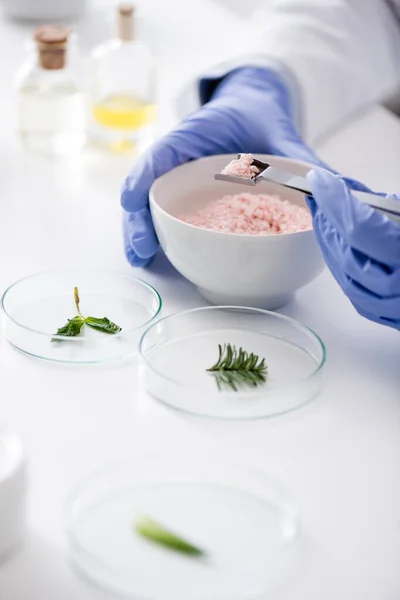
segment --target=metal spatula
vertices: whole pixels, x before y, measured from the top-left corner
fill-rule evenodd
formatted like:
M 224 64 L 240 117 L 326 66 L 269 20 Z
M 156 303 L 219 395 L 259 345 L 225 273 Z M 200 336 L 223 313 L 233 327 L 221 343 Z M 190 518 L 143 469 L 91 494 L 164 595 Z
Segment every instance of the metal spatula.
M 259 172 L 252 178 L 248 178 L 226 175 L 219 173 L 214 175 L 214 179 L 234 183 L 239 183 L 243 185 L 253 186 L 262 181 L 269 181 L 291 189 L 297 190 L 311 197 L 313 196 L 305 177 L 298 176 L 272 166 L 268 163 L 255 159 L 252 164 L 258 168 Z M 352 191 L 353 195 L 362 202 L 381 212 L 394 221 L 400 223 L 400 202 L 393 199 L 386 198 L 373 193 L 358 191 Z

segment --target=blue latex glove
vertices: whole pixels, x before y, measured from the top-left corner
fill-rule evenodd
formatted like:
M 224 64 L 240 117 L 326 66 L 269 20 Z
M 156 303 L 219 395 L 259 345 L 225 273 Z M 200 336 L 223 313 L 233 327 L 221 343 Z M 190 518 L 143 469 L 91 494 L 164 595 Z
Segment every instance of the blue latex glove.
M 373 321 L 400 329 L 400 226 L 385 216 L 356 199 L 343 179 L 325 170 L 315 170 L 308 173 L 308 181 L 314 197 L 307 200 L 312 214 L 315 233 L 326 262 L 333 275 L 358 312 L 363 316 Z M 368 190 L 363 185 L 347 181 L 353 189 Z
M 154 180 L 182 163 L 205 156 L 228 153 L 266 153 L 294 158 L 320 165 L 321 163 L 312 151 L 304 145 L 293 124 L 289 94 L 281 79 L 272 71 L 261 68 L 245 67 L 231 72 L 218 83 L 207 80 L 201 81 L 200 92 L 205 101 L 211 95 L 211 100 L 197 111 L 190 115 L 173 131 L 156 144 L 136 162 L 123 187 L 121 201 L 124 211 L 123 225 L 125 254 L 128 260 L 133 266 L 145 266 L 155 254 L 158 248 L 158 243 L 153 227 L 148 204 L 148 192 Z

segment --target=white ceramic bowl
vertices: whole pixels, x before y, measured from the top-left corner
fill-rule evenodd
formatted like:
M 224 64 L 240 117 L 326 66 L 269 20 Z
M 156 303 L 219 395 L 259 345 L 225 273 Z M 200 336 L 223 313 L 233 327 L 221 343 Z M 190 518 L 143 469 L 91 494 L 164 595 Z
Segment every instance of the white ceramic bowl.
M 260 193 L 274 192 L 300 206 L 306 206 L 304 194 L 265 182 L 258 184 L 255 188 L 213 180 L 213 175 L 219 172 L 236 155 L 218 155 L 189 162 L 169 172 L 156 180 L 150 191 L 150 207 L 157 235 L 164 251 L 175 268 L 198 288 L 203 297 L 214 304 L 248 306 L 273 310 L 285 305 L 298 289 L 310 282 L 322 271 L 324 264 L 314 234 L 312 230 L 289 234 L 258 236 L 217 232 L 196 227 L 179 220 L 177 216 L 192 214 L 211 200 L 227 194 L 236 194 L 241 192 Z M 289 170 L 295 174 L 305 175 L 312 167 L 306 163 L 285 158 L 262 155 L 258 157 L 277 167 Z
M 27 480 L 25 452 L 21 441 L 15 434 L 0 426 L 0 565 L 18 545 L 22 538 L 25 527 L 25 507 Z

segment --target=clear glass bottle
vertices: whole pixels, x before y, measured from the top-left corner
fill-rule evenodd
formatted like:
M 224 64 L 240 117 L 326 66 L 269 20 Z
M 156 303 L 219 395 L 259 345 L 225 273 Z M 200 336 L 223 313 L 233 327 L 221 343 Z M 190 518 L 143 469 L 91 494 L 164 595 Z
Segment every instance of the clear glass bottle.
M 85 114 L 84 95 L 79 85 L 76 71 L 68 59 L 69 30 L 65 27 L 43 26 L 35 31 L 32 52 L 17 74 L 19 132 L 21 139 L 26 146 L 33 150 L 48 154 L 63 154 L 74 153 L 83 147 L 85 140 Z
M 94 140 L 114 151 L 139 150 L 151 141 L 156 115 L 155 99 L 156 91 L 156 78 L 155 61 L 150 50 L 145 43 L 134 39 L 134 10 L 132 4 L 120 5 L 117 14 L 117 37 L 95 48 L 93 52 L 92 128 Z

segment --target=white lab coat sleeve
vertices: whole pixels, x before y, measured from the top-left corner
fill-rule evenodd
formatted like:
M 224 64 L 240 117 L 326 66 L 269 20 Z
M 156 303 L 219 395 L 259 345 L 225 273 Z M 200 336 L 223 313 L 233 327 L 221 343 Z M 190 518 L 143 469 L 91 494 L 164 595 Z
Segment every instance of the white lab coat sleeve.
M 306 141 L 313 144 L 356 112 L 386 96 L 400 83 L 400 23 L 389 3 L 382 0 L 265 0 L 249 19 L 245 43 L 242 39 L 240 45 L 244 49 L 242 55 L 234 57 L 202 74 L 207 78 L 218 78 L 235 68 L 245 65 L 265 66 L 278 72 L 288 85 L 291 95 L 298 128 Z M 181 95 L 179 105 L 181 113 L 193 109 L 206 99 L 200 98 L 198 80 L 196 85 L 192 85 Z

